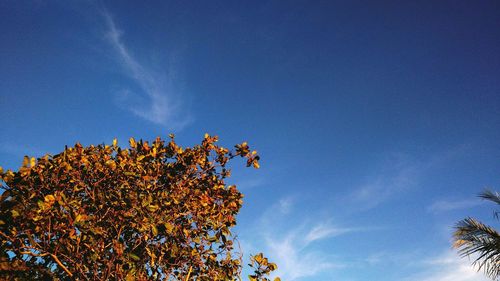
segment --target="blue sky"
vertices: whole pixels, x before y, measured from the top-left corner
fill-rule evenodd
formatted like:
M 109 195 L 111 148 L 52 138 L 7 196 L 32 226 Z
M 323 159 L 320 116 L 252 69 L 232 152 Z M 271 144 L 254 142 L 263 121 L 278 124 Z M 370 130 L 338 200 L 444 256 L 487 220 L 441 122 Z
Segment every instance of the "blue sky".
M 1 1 L 0 6 L 0 98 L 1 112 L 0 157 L 3 168 L 18 168 L 24 154 L 35 156 L 62 151 L 64 145 L 110 143 L 115 136 L 124 145 L 129 137 L 148 139 L 175 133 L 179 143 L 190 147 L 201 140 L 205 132 L 218 135 L 226 147 L 246 140 L 262 155 L 261 170 L 245 169 L 235 162 L 233 182 L 246 194 L 236 231 L 246 255 L 263 251 L 277 264 L 283 280 L 477 281 L 486 279 L 450 248 L 454 222 L 470 215 L 494 225 L 492 205 L 477 199 L 476 195 L 486 187 L 500 190 L 500 1 L 317 1 L 149 1 L 146 6 L 128 1 Z

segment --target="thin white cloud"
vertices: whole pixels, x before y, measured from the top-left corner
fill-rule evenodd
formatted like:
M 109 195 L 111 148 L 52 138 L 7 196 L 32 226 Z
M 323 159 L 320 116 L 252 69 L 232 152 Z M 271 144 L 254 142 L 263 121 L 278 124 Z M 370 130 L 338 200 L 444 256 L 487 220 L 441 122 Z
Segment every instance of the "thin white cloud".
M 477 199 L 470 199 L 468 200 L 462 200 L 454 201 L 442 200 L 436 201 L 429 206 L 428 205 L 427 211 L 434 213 L 436 213 L 456 210 L 463 209 L 471 208 L 477 206 L 481 204 L 481 200 Z
M 279 200 L 278 204 L 278 208 L 281 214 L 288 214 L 291 210 L 293 206 L 293 199 L 289 197 L 287 198 L 283 198 Z
M 365 184 L 363 184 L 357 188 L 350 194 L 350 198 L 362 209 L 370 209 L 375 207 L 399 194 L 415 189 L 420 183 L 425 174 L 437 167 L 441 166 L 448 161 L 464 153 L 464 146 L 460 146 L 436 154 L 423 161 L 418 161 L 402 154 L 395 154 L 387 158 L 381 169 L 376 172 L 373 176 L 369 177 Z
M 170 76 L 155 72 L 145 64 L 137 60 L 131 53 L 122 40 L 122 31 L 118 28 L 110 14 L 104 9 L 102 13 L 106 24 L 106 30 L 105 35 L 107 40 L 114 50 L 115 56 L 119 61 L 125 73 L 130 79 L 137 84 L 139 91 L 134 91 L 129 88 L 126 88 L 120 91 L 116 100 L 119 106 L 128 110 L 137 116 L 154 123 L 160 125 L 173 129 L 179 129 L 188 124 L 191 120 L 190 116 L 183 111 L 181 97 L 174 89 L 174 81 L 169 73 Z
M 415 266 L 417 260 L 419 261 L 421 260 L 420 256 L 421 256 L 422 249 L 416 249 L 400 251 L 394 251 L 391 249 L 387 249 L 378 252 L 368 253 L 362 257 L 361 261 L 356 261 L 357 266 L 361 268 L 369 267 L 371 266 L 379 268 L 380 266 L 391 267 L 396 267 L 398 268 Z
M 261 220 L 256 228 L 260 230 L 259 235 L 264 244 L 259 246 L 268 257 L 269 255 L 270 260 L 278 264 L 278 270 L 274 276 L 279 276 L 284 280 L 297 280 L 308 277 L 313 277 L 331 270 L 345 267 L 345 264 L 336 261 L 337 258 L 330 253 L 317 248 L 316 243 L 347 233 L 358 231 L 358 229 L 342 227 L 334 224 L 328 219 L 318 219 L 319 222 L 310 223 L 307 219 L 300 221 L 294 212 L 294 208 L 298 203 L 290 197 L 281 199 L 264 211 Z M 293 224 L 290 224 L 291 217 L 293 217 Z
M 308 248 L 308 244 L 304 242 L 301 237 L 301 233 L 290 232 L 285 237 L 266 238 L 267 249 L 271 259 L 277 263 L 279 267 L 278 272 L 275 274 L 279 276 L 284 280 L 296 280 L 300 278 L 314 276 L 326 270 L 343 267 L 343 264 L 332 262 L 328 255 L 323 252 L 315 251 Z
M 337 227 L 327 223 L 320 223 L 314 227 L 309 231 L 305 237 L 305 239 L 306 243 L 310 243 L 315 241 L 340 235 L 355 231 L 359 231 L 360 229 L 351 228 L 347 228 Z
M 418 274 L 409 277 L 403 280 L 406 281 L 491 281 L 491 279 L 486 278 L 482 272 L 477 272 L 477 270 L 471 266 L 470 260 L 459 257 L 455 251 L 447 250 L 440 255 L 434 258 L 430 258 L 422 262 L 423 270 Z
M 377 206 L 396 194 L 414 188 L 418 183 L 423 168 L 419 164 L 396 163 L 395 166 L 380 173 L 374 178 L 370 179 L 367 183 L 356 189 L 352 195 L 352 199 L 363 209 L 369 209 Z
M 265 183 L 264 179 L 261 177 L 254 177 L 250 178 L 246 178 L 237 180 L 235 180 L 235 184 L 238 188 L 239 189 L 244 191 L 247 190 L 255 188 L 260 187 Z

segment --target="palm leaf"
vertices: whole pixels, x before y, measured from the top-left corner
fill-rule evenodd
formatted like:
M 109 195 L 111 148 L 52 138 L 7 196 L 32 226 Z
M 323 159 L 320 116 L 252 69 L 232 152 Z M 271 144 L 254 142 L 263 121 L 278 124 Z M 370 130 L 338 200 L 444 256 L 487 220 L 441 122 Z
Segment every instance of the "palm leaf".
M 488 200 L 496 203 L 500 205 L 500 195 L 498 192 L 494 192 L 490 190 L 484 190 L 479 196 L 480 198 Z M 494 211 L 494 216 L 496 219 L 500 219 L 498 211 Z
M 489 200 L 496 203 L 500 205 L 500 195 L 498 192 L 494 192 L 490 190 L 484 190 L 479 196 L 479 197 L 484 199 Z
M 474 260 L 473 264 L 478 266 L 479 270 L 483 270 L 486 274 L 493 279 L 496 279 L 500 277 L 500 234 L 494 229 L 470 217 L 459 222 L 454 233 L 454 247 L 458 249 L 461 256 L 465 256 L 476 255 L 477 258 Z

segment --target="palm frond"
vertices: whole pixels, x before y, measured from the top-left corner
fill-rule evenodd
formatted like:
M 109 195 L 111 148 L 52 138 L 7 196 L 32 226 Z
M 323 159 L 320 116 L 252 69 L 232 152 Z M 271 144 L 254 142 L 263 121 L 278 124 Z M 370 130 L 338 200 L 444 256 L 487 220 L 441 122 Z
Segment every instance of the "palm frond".
M 491 201 L 500 205 L 500 195 L 498 192 L 494 192 L 490 190 L 486 189 L 486 190 L 479 194 L 478 197 Z M 495 211 L 493 212 L 494 216 L 497 220 L 500 219 L 500 213 L 499 211 Z
M 488 276 L 495 280 L 500 277 L 500 234 L 494 229 L 470 217 L 461 221 L 456 225 L 456 229 L 454 233 L 454 247 L 458 249 L 461 256 L 477 255 L 473 263 L 473 264 L 478 266 L 479 270 L 483 270 Z
M 479 194 L 479 196 L 480 198 L 488 200 L 496 203 L 500 205 L 500 195 L 498 192 L 494 192 L 490 190 L 486 190 Z

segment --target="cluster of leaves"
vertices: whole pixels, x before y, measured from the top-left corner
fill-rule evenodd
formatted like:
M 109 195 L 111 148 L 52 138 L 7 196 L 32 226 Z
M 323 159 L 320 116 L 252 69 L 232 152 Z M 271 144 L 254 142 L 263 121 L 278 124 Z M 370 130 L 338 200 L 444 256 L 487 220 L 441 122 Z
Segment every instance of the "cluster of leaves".
M 494 280 L 500 280 L 500 233 L 493 228 L 473 218 L 469 217 L 458 222 L 454 234 L 454 247 L 458 249 L 460 254 L 465 257 L 475 256 L 473 264 L 478 266 L 479 270 L 483 270 L 487 276 Z M 488 200 L 500 205 L 500 194 L 498 193 L 487 190 L 479 195 L 480 198 Z M 498 220 L 500 212 L 495 211 L 495 216 Z
M 242 195 L 234 185 L 227 185 L 224 180 L 230 176 L 228 161 L 235 157 L 245 157 L 249 166 L 259 167 L 257 153 L 249 149 L 247 143 L 236 145 L 234 152 L 217 145 L 217 137 L 206 134 L 201 144 L 190 148 L 183 148 L 177 145 L 172 134 L 168 143 L 159 138 L 152 142 L 129 140 L 130 148 L 121 149 L 115 139 L 111 145 L 85 146 L 77 144 L 54 156 L 47 155 L 38 159 L 26 157 L 22 166 L 17 172 L 0 170 L 0 180 L 4 182 L 0 202 L 0 278 L 24 279 L 92 280 L 233 280 L 240 277 L 242 256 L 235 249 L 235 241 L 231 229 L 236 223 L 235 217 L 242 205 Z
M 268 258 L 264 257 L 262 253 L 260 253 L 256 255 L 251 257 L 251 260 L 249 266 L 253 268 L 254 268 L 254 273 L 250 275 L 249 276 L 249 280 L 252 281 L 256 281 L 260 280 L 265 281 L 269 281 L 271 280 L 265 276 L 267 276 L 273 271 L 277 269 L 277 265 L 275 263 L 269 262 Z M 281 281 L 280 277 L 276 277 L 273 281 Z

